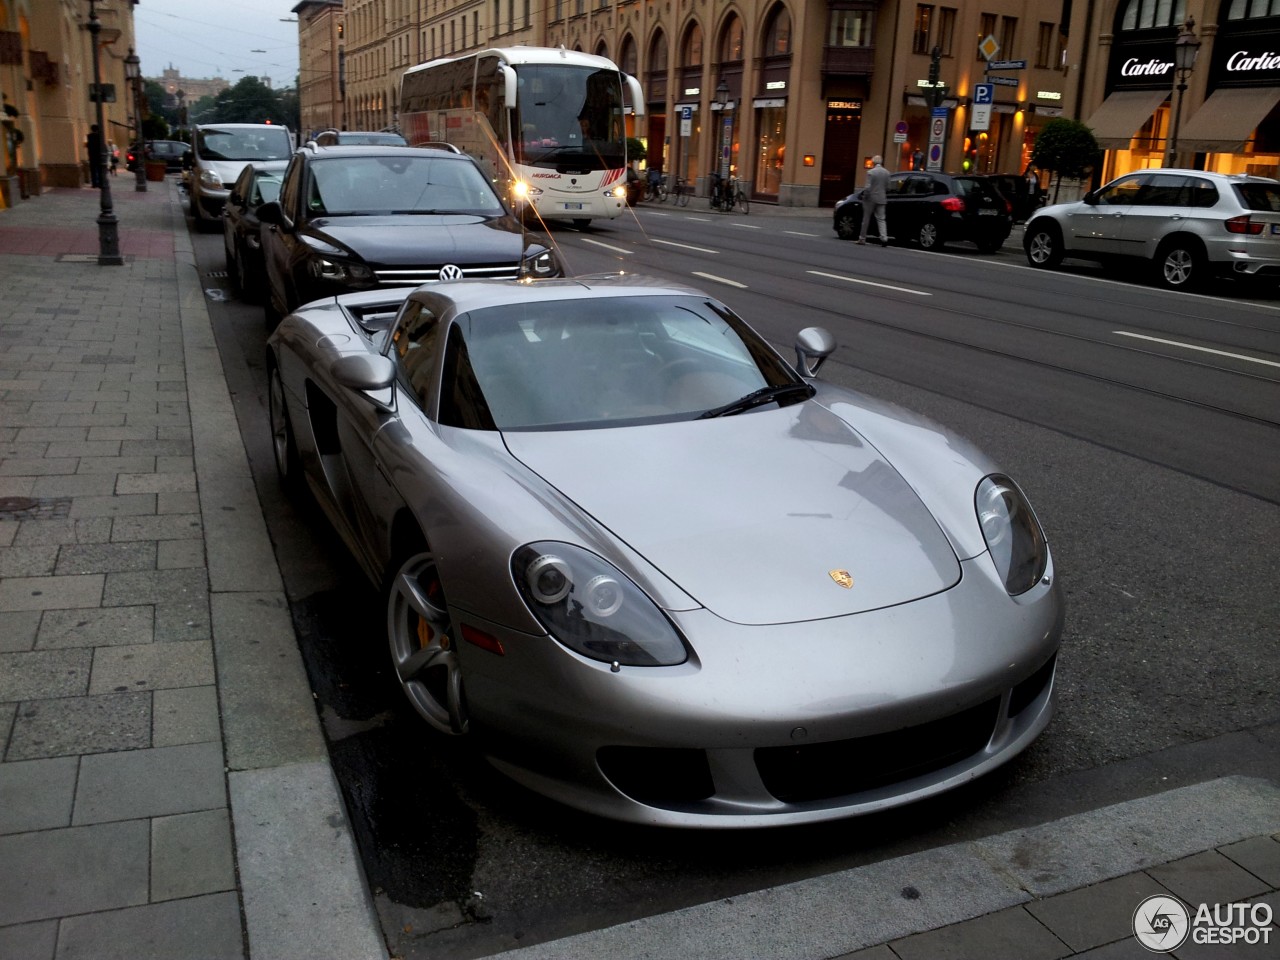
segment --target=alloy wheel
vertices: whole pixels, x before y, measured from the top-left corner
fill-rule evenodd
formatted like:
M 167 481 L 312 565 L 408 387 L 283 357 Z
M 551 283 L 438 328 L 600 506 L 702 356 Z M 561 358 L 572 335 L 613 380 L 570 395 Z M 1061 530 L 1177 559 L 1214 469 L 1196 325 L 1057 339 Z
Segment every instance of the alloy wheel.
M 462 685 L 461 664 L 457 654 L 454 632 L 448 613 L 436 562 L 431 553 L 414 554 L 401 564 L 387 588 L 387 632 L 393 666 L 402 689 L 418 713 L 434 728 L 445 734 L 462 735 L 470 731 Z

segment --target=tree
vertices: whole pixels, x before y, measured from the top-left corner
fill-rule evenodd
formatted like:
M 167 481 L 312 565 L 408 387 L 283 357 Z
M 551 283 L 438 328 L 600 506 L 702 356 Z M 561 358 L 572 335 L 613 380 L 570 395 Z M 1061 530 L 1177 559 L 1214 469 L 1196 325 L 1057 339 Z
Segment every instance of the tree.
M 247 76 L 231 87 L 219 93 L 215 99 L 214 116 L 202 122 L 237 123 L 270 123 L 287 125 L 288 117 L 279 95 L 256 77 Z
M 1057 191 L 1063 178 L 1082 179 L 1090 175 L 1103 154 L 1091 129 L 1082 122 L 1067 118 L 1055 118 L 1048 121 L 1036 137 L 1030 161 L 1032 166 L 1051 171 L 1057 175 L 1054 201 L 1057 202 Z

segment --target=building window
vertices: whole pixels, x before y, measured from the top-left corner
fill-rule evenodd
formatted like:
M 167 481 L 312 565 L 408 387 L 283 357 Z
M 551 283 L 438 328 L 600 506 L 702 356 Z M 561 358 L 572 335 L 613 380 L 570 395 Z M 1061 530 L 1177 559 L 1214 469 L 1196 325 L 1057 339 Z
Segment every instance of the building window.
M 928 54 L 932 51 L 930 41 L 934 7 L 930 5 L 917 5 L 913 33 L 912 52 L 918 54 Z
M 1186 20 L 1185 0 L 1129 0 L 1121 19 L 1121 29 L 1126 31 L 1180 26 Z
M 982 13 L 980 17 L 980 27 L 978 34 L 976 44 L 980 45 L 986 37 L 995 35 L 997 15 L 988 13 Z M 985 59 L 980 49 L 976 49 L 976 59 L 980 61 Z
M 1040 22 L 1038 32 L 1035 64 L 1036 68 L 1046 68 L 1051 65 L 1050 60 L 1053 50 L 1054 36 L 1056 32 L 1056 24 Z
M 686 37 L 682 59 L 682 66 L 688 67 L 701 66 L 703 59 L 703 41 L 702 32 L 699 24 L 695 22 L 690 28 Z
M 756 168 L 752 186 L 754 194 L 777 197 L 779 193 L 786 149 L 785 133 L 786 123 L 786 106 L 760 108 L 756 109 L 756 126 L 759 137 L 759 152 L 756 159 Z
M 838 9 L 830 11 L 830 28 L 827 45 L 835 47 L 865 47 L 873 45 L 874 12 L 869 10 L 843 10 Z
M 668 67 L 668 54 L 665 33 L 660 29 L 655 32 L 649 51 L 648 62 L 648 69 L 651 73 L 666 74 Z
M 524 28 L 527 29 L 531 26 L 531 0 L 524 0 L 523 9 L 523 14 Z
M 493 29 L 495 34 L 500 33 L 500 0 L 493 0 Z
M 942 56 L 947 57 L 953 56 L 956 17 L 957 11 L 953 8 L 940 7 L 937 12 L 936 45 L 940 50 Z
M 733 15 L 722 36 L 722 41 L 720 49 L 720 63 L 737 62 L 743 60 L 743 28 L 741 19 Z
M 1001 47 L 1000 55 L 1002 59 L 1009 59 L 1015 56 L 1016 31 L 1018 22 L 1017 18 L 1005 16 L 1002 22 Z
M 791 17 L 785 6 L 778 4 L 769 20 L 765 33 L 763 55 L 767 57 L 785 55 L 790 53 Z

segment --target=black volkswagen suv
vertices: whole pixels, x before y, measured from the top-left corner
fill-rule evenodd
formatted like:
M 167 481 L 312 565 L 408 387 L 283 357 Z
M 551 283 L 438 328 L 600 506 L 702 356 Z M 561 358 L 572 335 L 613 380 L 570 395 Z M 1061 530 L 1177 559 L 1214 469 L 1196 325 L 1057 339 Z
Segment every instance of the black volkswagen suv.
M 886 221 L 891 240 L 898 242 L 914 242 L 924 249 L 939 249 L 948 242 L 971 241 L 985 254 L 998 250 L 1010 234 L 1012 226 L 1012 206 L 1000 192 L 994 179 L 983 175 L 953 175 L 921 171 L 905 171 L 892 174 L 887 188 Z M 836 203 L 833 215 L 833 228 L 842 239 L 858 239 L 862 225 L 862 206 L 860 190 Z
M 264 307 L 269 325 L 302 304 L 325 297 L 383 286 L 405 286 L 452 279 L 547 277 L 564 275 L 561 261 L 543 237 L 527 232 L 504 204 L 478 166 L 466 155 L 444 149 L 385 146 L 306 146 L 295 153 L 285 173 L 278 200 L 258 207 L 267 288 Z

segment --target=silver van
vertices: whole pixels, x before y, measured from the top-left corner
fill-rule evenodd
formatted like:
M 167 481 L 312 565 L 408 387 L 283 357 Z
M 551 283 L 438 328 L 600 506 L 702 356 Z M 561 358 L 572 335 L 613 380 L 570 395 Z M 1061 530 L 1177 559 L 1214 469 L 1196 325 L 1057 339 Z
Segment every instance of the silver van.
M 272 124 L 229 123 L 197 125 L 194 129 L 191 149 L 186 160 L 190 173 L 188 185 L 191 210 L 197 229 L 219 219 L 233 185 L 245 165 L 257 161 L 288 160 L 292 155 L 294 144 L 293 136 L 286 127 Z

